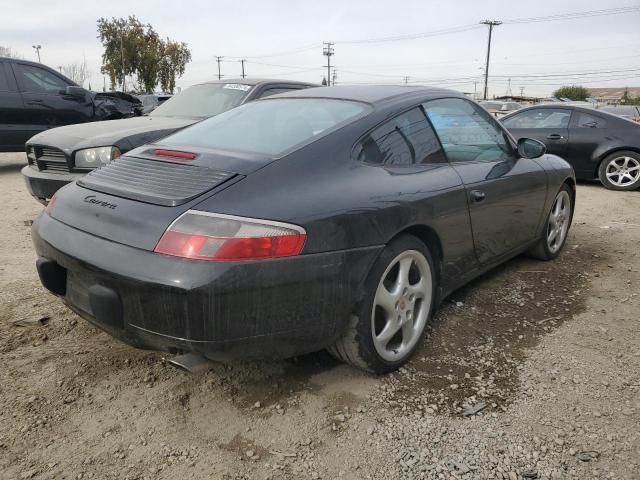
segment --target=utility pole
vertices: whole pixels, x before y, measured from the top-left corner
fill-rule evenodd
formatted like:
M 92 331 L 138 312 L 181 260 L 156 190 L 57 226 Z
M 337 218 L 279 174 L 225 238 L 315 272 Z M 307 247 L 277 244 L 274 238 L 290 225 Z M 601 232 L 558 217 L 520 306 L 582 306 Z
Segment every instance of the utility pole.
M 225 57 L 221 56 L 215 56 L 216 59 L 218 71 L 218 79 L 219 81 L 222 77 L 221 72 L 221 65 L 222 59 Z
M 486 58 L 485 73 L 485 77 L 484 92 L 483 99 L 487 101 L 488 91 L 488 79 L 489 69 L 490 55 L 492 35 L 493 27 L 501 25 L 502 23 L 501 21 L 491 20 L 486 20 L 479 22 L 489 26 L 489 30 L 487 52 Z
M 506 93 L 506 96 L 512 96 L 511 82 L 511 78 L 509 78 L 508 81 L 508 85 Z
M 330 59 L 333 54 L 334 56 L 334 49 L 333 47 L 334 43 L 332 42 L 323 42 L 324 47 L 323 48 L 323 55 L 327 56 L 327 81 L 330 86 L 331 82 L 331 64 Z
M 477 81 L 474 81 L 474 89 L 473 100 L 477 100 Z
M 405 85 L 407 85 L 409 81 L 410 77 L 408 76 L 404 76 L 403 79 Z
M 35 44 L 32 46 L 36 51 L 38 59 L 38 62 L 41 63 L 40 54 L 40 49 L 42 48 L 40 44 L 36 45 Z
M 520 90 L 520 96 L 522 100 L 524 89 L 526 87 L 522 87 L 521 85 Z
M 121 33 L 120 38 L 121 50 L 122 70 L 122 91 L 126 93 L 126 84 L 125 63 L 124 53 L 123 42 L 123 36 Z
M 244 80 L 245 76 L 245 68 L 244 66 L 246 61 L 245 59 L 241 59 L 240 61 L 241 63 L 242 73 L 241 75 Z
M 334 66 L 332 74 L 332 83 L 331 81 L 332 86 L 336 86 L 335 85 L 337 78 L 338 77 L 336 68 Z

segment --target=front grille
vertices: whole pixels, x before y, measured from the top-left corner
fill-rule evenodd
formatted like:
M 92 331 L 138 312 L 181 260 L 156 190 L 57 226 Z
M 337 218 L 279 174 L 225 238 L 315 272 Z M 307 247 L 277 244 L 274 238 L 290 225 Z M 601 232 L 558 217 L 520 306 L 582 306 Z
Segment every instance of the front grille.
M 39 170 L 47 170 L 55 172 L 68 172 L 70 171 L 66 156 L 64 152 L 58 149 L 40 146 L 35 148 L 36 163 Z
M 93 171 L 77 181 L 78 185 L 100 192 L 159 205 L 170 206 L 180 205 L 194 198 L 232 178 L 236 174 L 200 166 L 159 161 L 130 157 L 123 157 Z

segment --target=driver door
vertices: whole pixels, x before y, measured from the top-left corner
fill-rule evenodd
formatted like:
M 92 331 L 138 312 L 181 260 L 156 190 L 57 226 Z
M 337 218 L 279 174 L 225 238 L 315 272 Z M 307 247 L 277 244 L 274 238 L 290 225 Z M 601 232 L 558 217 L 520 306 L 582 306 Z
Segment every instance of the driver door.
M 547 183 L 545 170 L 533 159 L 520 158 L 510 139 L 495 119 L 481 107 L 469 101 L 459 98 L 446 98 L 427 102 L 423 105 L 443 147 L 448 160 L 462 179 L 465 186 L 472 227 L 473 238 L 476 256 L 479 262 L 485 264 L 498 260 L 525 246 L 535 239 L 542 216 L 546 197 Z
M 44 130 L 64 125 L 87 122 L 93 119 L 93 103 L 89 96 L 81 97 L 70 96 L 63 93 L 67 86 L 73 85 L 61 76 L 48 69 L 25 63 L 14 63 L 13 68 L 23 99 L 25 109 L 23 119 L 32 135 Z
M 565 158 L 568 152 L 568 143 L 570 135 L 569 128 L 569 124 L 571 116 L 571 111 L 566 109 L 545 107 L 543 108 L 533 108 L 522 111 L 502 120 L 502 123 L 517 140 L 521 138 L 531 138 L 542 142 L 547 148 L 547 152 Z

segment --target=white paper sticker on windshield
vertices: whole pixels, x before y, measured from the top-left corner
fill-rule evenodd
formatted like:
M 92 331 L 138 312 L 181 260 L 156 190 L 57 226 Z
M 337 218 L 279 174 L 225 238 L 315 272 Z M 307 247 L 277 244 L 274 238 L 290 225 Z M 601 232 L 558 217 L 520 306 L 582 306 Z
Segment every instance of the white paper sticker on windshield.
M 250 85 L 238 84 L 225 84 L 223 88 L 227 89 L 231 89 L 244 91 L 248 91 L 251 87 Z

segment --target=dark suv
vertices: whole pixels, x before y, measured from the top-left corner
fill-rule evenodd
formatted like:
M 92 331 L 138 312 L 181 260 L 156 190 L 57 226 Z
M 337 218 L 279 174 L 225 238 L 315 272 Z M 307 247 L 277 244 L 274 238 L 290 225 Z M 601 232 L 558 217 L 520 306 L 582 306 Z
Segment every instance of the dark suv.
M 84 89 L 60 73 L 42 64 L 17 59 L 0 57 L 0 151 L 23 151 L 25 142 L 35 134 L 54 127 L 100 120 L 123 118 L 142 114 L 142 104 L 133 96 L 119 92 L 94 93 Z
M 90 123 L 61 127 L 38 134 L 29 140 L 26 145 L 28 165 L 22 169 L 30 194 L 45 204 L 58 189 L 91 171 L 116 159 L 128 151 L 144 144 L 153 142 L 180 129 L 233 108 L 247 102 L 279 93 L 317 86 L 312 84 L 281 80 L 232 79 L 213 81 L 192 86 L 160 105 L 148 115 L 115 121 Z

